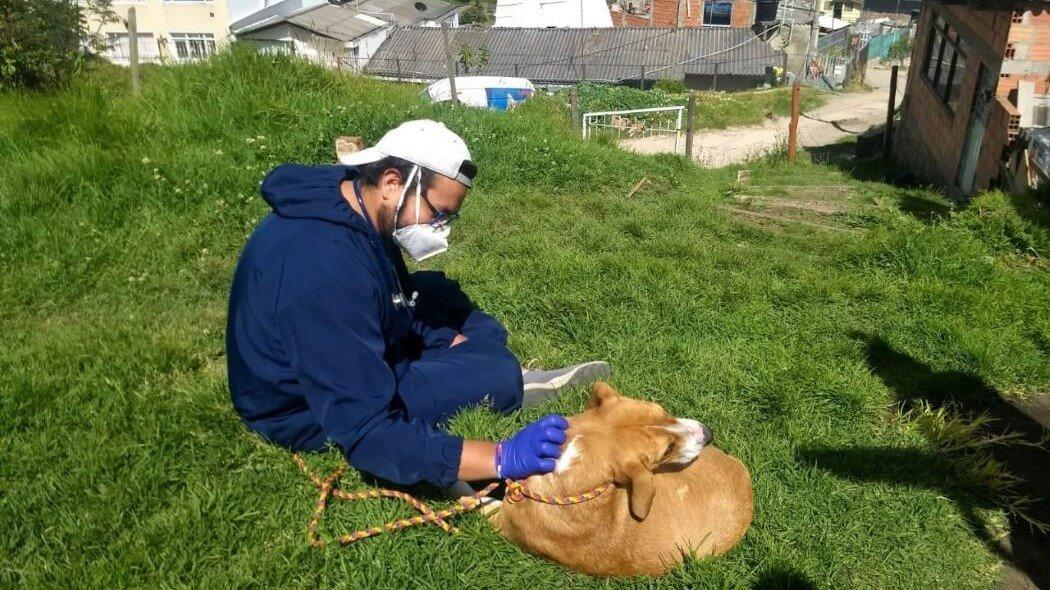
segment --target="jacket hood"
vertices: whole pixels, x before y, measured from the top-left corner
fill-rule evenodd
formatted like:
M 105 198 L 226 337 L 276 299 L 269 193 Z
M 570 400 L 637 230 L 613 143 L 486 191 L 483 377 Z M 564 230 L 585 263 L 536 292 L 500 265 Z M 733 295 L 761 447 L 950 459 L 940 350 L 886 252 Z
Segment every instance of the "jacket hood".
M 306 218 L 326 221 L 357 229 L 363 229 L 366 224 L 365 220 L 350 208 L 339 189 L 342 181 L 355 178 L 358 172 L 356 168 L 338 165 L 334 166 L 310 166 L 295 164 L 282 164 L 268 173 L 261 186 L 261 194 L 277 215 L 287 218 Z

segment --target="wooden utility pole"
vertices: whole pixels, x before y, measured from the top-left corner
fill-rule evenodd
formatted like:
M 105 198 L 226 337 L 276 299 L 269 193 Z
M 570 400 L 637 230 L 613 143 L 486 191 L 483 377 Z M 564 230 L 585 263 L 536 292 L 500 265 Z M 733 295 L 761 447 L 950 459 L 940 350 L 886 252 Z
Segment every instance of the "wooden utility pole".
M 456 77 L 456 70 L 453 59 L 449 35 L 449 26 L 446 21 L 442 21 L 442 33 L 445 56 L 446 56 L 446 65 L 450 83 L 450 89 L 452 101 L 454 105 L 458 105 L 459 101 L 456 86 L 455 75 Z
M 127 15 L 127 27 L 129 35 L 129 70 L 131 81 L 131 91 L 134 96 L 138 95 L 140 91 L 139 64 L 136 11 L 134 7 L 129 7 Z
M 688 159 L 692 161 L 694 135 L 696 126 L 695 124 L 696 112 L 696 94 L 691 92 L 687 104 L 686 133 L 685 153 Z
M 791 116 L 789 128 L 788 149 L 788 157 L 789 161 L 794 162 L 797 156 L 798 130 L 798 125 L 800 110 L 800 91 L 801 89 L 800 82 L 796 80 L 792 86 L 791 103 Z
M 895 98 L 897 86 L 898 74 L 899 65 L 893 65 L 891 69 L 890 87 L 885 130 L 883 138 L 883 156 L 884 160 L 889 160 L 891 155 L 893 130 L 893 123 L 895 108 Z
M 573 130 L 580 129 L 582 126 L 578 91 L 576 86 L 570 87 L 570 111 L 571 125 Z

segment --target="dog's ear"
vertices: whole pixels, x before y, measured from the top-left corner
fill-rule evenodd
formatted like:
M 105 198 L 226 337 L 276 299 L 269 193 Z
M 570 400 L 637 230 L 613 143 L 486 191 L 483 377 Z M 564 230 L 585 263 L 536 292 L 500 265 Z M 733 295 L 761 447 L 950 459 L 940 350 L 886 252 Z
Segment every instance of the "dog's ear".
M 620 393 L 606 382 L 598 381 L 591 386 L 591 395 L 586 405 L 588 409 L 600 407 L 604 402 L 620 397 Z
M 655 485 L 653 472 L 644 463 L 638 460 L 633 460 L 624 467 L 622 476 L 629 489 L 629 509 L 633 516 L 640 521 L 645 520 L 649 513 L 655 496 Z

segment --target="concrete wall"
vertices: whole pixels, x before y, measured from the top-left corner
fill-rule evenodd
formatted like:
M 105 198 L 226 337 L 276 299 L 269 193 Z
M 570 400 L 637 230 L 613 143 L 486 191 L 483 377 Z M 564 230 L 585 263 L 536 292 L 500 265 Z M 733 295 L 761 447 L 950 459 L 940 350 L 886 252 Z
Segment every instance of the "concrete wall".
M 171 33 L 204 33 L 213 35 L 217 45 L 224 43 L 229 37 L 228 25 L 229 21 L 227 0 L 187 1 L 173 2 L 161 0 L 114 0 L 112 8 L 121 21 L 100 26 L 97 22 L 90 24 L 91 30 L 98 30 L 104 37 L 110 33 L 128 33 L 125 24 L 128 8 L 135 7 L 137 26 L 140 38 L 144 35 L 151 35 L 156 47 L 155 59 L 149 60 L 147 55 L 141 55 L 144 61 L 154 61 L 169 62 L 177 61 L 174 44 L 170 40 Z M 152 47 L 143 47 L 144 43 L 140 39 L 140 54 L 155 53 Z M 119 63 L 121 59 L 113 59 Z

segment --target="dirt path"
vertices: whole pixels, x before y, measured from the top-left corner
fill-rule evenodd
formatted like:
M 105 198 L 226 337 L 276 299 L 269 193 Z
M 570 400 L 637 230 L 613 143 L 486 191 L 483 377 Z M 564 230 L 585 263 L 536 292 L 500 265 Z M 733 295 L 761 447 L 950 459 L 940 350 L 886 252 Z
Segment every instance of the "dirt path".
M 809 147 L 833 144 L 844 137 L 857 135 L 885 120 L 889 89 L 889 69 L 873 66 L 868 69 L 866 82 L 874 89 L 866 93 L 843 93 L 831 95 L 825 105 L 801 115 L 799 123 L 799 141 L 804 146 Z M 775 117 L 760 125 L 704 131 L 694 134 L 694 157 L 703 167 L 718 167 L 755 158 L 786 142 L 789 122 L 789 117 Z M 628 150 L 644 153 L 673 152 L 673 138 L 657 136 L 622 141 L 621 146 Z M 903 85 L 907 70 L 901 69 L 898 80 L 897 105 L 903 98 Z M 679 141 L 679 150 L 684 154 L 684 141 Z

